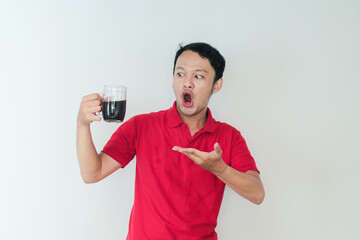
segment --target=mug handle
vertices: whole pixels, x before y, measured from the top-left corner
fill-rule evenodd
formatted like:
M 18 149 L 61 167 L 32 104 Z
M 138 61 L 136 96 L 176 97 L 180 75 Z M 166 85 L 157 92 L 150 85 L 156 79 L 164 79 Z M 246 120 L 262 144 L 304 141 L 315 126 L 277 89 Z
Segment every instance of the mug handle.
M 101 110 L 99 112 L 95 112 L 95 115 L 100 116 L 102 118 L 103 117 L 102 112 L 102 103 L 104 100 L 104 93 L 97 93 L 101 96 L 102 100 L 101 105 Z

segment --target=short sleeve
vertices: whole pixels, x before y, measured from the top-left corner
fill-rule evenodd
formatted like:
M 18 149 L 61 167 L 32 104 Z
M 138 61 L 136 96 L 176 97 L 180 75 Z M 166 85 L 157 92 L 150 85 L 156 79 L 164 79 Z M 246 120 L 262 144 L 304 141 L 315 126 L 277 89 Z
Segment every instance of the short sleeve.
M 241 135 L 239 131 L 235 130 L 233 133 L 233 138 L 231 150 L 230 166 L 235 169 L 239 171 L 244 173 L 250 170 L 253 170 L 259 172 L 253 157 L 251 155 L 244 138 Z
M 133 159 L 136 153 L 135 145 L 137 133 L 136 135 L 136 118 L 134 117 L 127 121 L 122 124 L 113 134 L 110 139 L 106 144 L 101 152 L 102 152 L 108 155 L 118 162 L 124 167 Z

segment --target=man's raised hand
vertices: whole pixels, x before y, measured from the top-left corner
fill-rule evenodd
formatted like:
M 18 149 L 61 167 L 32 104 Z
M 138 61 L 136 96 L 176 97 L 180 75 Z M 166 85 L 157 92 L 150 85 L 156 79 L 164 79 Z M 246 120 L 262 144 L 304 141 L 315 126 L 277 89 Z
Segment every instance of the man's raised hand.
M 172 150 L 180 152 L 180 153 L 184 154 L 191 159 L 199 166 L 204 169 L 209 171 L 216 175 L 218 175 L 222 173 L 228 167 L 225 163 L 222 158 L 222 151 L 218 143 L 214 143 L 214 150 L 210 152 L 205 152 L 192 148 L 184 148 L 177 146 L 173 146 Z
M 101 117 L 96 115 L 96 112 L 100 112 L 101 110 L 102 99 L 100 95 L 96 93 L 95 93 L 83 97 L 81 102 L 79 111 L 77 121 L 78 126 L 84 126 L 89 125 L 94 121 L 101 121 Z

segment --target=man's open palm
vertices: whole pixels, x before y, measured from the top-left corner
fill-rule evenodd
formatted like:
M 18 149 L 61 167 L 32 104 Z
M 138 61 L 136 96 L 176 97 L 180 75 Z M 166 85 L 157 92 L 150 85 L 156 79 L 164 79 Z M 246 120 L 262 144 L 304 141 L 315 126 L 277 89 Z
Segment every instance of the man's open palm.
M 173 146 L 173 150 L 184 154 L 194 161 L 195 163 L 204 169 L 209 171 L 215 174 L 220 172 L 224 170 L 226 166 L 223 160 L 222 159 L 222 151 L 218 143 L 214 143 L 214 150 L 210 152 L 205 152 L 192 148 L 182 148 L 178 146 Z

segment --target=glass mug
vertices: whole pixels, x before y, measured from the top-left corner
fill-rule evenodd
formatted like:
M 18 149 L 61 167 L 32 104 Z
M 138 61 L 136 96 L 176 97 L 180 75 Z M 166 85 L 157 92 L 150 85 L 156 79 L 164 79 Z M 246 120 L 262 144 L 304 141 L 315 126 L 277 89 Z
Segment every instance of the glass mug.
M 104 90 L 103 94 L 101 94 L 103 98 L 102 105 L 102 115 L 103 119 L 107 122 L 113 122 L 118 123 L 123 121 L 125 116 L 126 108 L 127 89 L 125 86 L 119 85 L 114 85 L 110 84 L 104 86 Z

